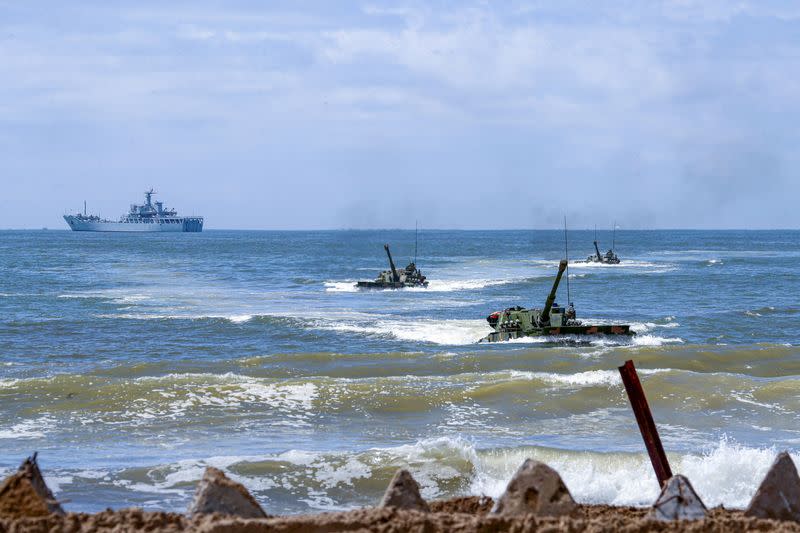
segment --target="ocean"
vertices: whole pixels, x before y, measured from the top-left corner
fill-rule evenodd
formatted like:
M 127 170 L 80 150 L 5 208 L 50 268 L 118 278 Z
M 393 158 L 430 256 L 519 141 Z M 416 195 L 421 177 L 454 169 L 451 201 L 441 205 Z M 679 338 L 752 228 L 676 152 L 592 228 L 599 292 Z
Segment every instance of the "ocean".
M 414 254 L 414 231 L 212 231 L 196 234 L 109 234 L 60 231 L 1 231 L 0 245 L 0 476 L 12 472 L 25 457 L 37 450 L 48 483 L 69 510 L 90 512 L 130 506 L 181 511 L 186 508 L 205 466 L 215 465 L 246 485 L 269 513 L 321 512 L 375 504 L 396 468 L 408 466 L 428 498 L 501 493 L 512 472 L 529 456 L 556 467 L 580 502 L 649 505 L 659 490 L 616 367 L 631 358 L 635 362 L 674 472 L 686 474 L 708 506 L 744 507 L 778 451 L 789 450 L 798 462 L 800 393 L 800 231 L 616 231 L 621 266 L 570 264 L 569 291 L 579 319 L 629 323 L 638 334 L 632 338 L 541 338 L 486 345 L 476 342 L 490 331 L 485 316 L 512 305 L 542 306 L 564 251 L 564 231 L 421 231 L 417 264 L 430 281 L 430 288 L 360 292 L 352 286 L 388 267 L 382 245 L 389 242 L 397 264 L 404 267 Z M 570 259 L 583 259 L 592 252 L 593 231 L 569 231 Z M 609 230 L 598 233 L 602 252 L 612 243 Z M 556 301 L 567 304 L 565 279 Z

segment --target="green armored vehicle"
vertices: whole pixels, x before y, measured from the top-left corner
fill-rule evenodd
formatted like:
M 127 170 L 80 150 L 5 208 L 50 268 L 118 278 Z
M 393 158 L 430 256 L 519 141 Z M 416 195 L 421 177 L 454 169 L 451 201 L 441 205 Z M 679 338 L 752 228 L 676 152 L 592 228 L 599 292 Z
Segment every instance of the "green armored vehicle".
M 397 270 L 393 261 L 388 244 L 384 244 L 384 248 L 387 254 L 390 266 L 390 270 L 382 271 L 374 281 L 360 281 L 355 285 L 359 288 L 370 289 L 395 289 L 411 287 L 420 287 L 427 288 L 428 284 L 426 278 L 416 266 L 415 262 L 411 262 L 402 270 Z
M 596 254 L 588 256 L 586 262 L 589 263 L 617 264 L 621 263 L 619 259 L 612 249 L 609 249 L 605 254 L 601 254 L 598 245 L 597 240 L 595 240 L 594 243 Z
M 567 308 L 560 307 L 555 301 L 557 290 L 563 274 L 567 267 L 567 260 L 562 260 L 554 283 L 543 309 L 529 309 L 517 306 L 492 313 L 487 318 L 487 322 L 495 330 L 479 342 L 498 342 L 524 337 L 571 335 L 593 335 L 597 334 L 618 335 L 634 335 L 629 325 L 589 325 L 577 320 L 574 307 L 571 302 Z

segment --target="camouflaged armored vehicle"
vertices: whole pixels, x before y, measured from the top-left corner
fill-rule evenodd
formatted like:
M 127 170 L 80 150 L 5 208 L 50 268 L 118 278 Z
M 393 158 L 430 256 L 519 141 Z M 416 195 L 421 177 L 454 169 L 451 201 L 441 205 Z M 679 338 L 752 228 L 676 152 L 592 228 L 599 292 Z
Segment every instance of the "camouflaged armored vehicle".
M 428 285 L 426 278 L 416 266 L 415 262 L 411 262 L 403 269 L 398 271 L 394 263 L 388 244 L 384 244 L 384 248 L 387 254 L 390 268 L 390 270 L 382 271 L 374 281 L 360 281 L 355 285 L 359 288 L 368 289 L 395 289 L 411 287 L 421 287 L 426 288 Z
M 559 263 L 558 272 L 552 288 L 548 296 L 543 309 L 530 309 L 517 306 L 490 314 L 487 318 L 487 322 L 495 330 L 479 342 L 493 342 L 504 341 L 524 337 L 571 335 L 593 335 L 597 334 L 616 335 L 634 335 L 629 325 L 594 325 L 584 324 L 576 318 L 575 308 L 571 302 L 566 309 L 555 303 L 556 294 L 560 281 L 568 263 L 565 259 Z

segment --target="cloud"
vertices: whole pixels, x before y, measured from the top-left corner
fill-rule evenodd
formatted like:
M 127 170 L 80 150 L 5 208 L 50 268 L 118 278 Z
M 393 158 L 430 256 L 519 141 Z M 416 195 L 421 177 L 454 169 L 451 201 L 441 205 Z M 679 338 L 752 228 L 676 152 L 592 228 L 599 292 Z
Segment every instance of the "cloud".
M 189 24 L 183 24 L 178 27 L 177 34 L 178 38 L 189 40 L 207 40 L 211 39 L 217 35 L 215 31 Z

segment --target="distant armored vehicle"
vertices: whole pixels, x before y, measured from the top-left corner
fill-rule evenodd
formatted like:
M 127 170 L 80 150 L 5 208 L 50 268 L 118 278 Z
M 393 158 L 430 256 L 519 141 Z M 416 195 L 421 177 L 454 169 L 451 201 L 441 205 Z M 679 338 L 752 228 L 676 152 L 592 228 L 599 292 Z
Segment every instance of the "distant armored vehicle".
M 146 201 L 143 205 L 132 204 L 128 213 L 124 215 L 117 221 L 103 219 L 95 215 L 87 215 L 84 202 L 84 212 L 73 215 L 64 215 L 65 220 L 73 231 L 106 232 L 201 232 L 203 227 L 203 217 L 197 216 L 178 216 L 176 210 L 164 208 L 163 202 L 151 202 L 152 195 L 156 193 L 151 189 L 145 193 Z
M 599 248 L 597 240 L 597 229 L 595 225 L 594 245 L 596 254 L 588 256 L 585 262 L 590 263 L 615 264 L 619 264 L 620 260 L 614 251 L 615 247 L 616 221 L 614 221 L 614 225 L 612 227 L 612 247 L 605 254 L 601 254 Z
M 609 249 L 605 254 L 601 254 L 598 245 L 597 241 L 595 239 L 594 244 L 596 254 L 588 256 L 586 262 L 591 263 L 616 264 L 620 263 L 619 259 L 612 249 Z
M 395 266 L 388 244 L 384 244 L 384 248 L 387 254 L 390 268 L 390 270 L 382 271 L 374 281 L 359 281 L 356 286 L 359 288 L 372 289 L 394 289 L 410 287 L 421 287 L 426 288 L 428 285 L 426 278 L 417 268 L 414 262 L 409 263 L 403 270 L 398 271 Z
M 563 274 L 568 264 L 566 260 L 562 260 L 559 265 L 558 272 L 552 288 L 547 298 L 543 309 L 529 309 L 517 306 L 490 314 L 487 318 L 487 322 L 495 330 L 479 342 L 496 342 L 525 337 L 573 335 L 593 335 L 597 334 L 620 335 L 634 335 L 629 325 L 589 325 L 577 320 L 575 310 L 572 302 L 566 309 L 555 303 L 556 293 Z

